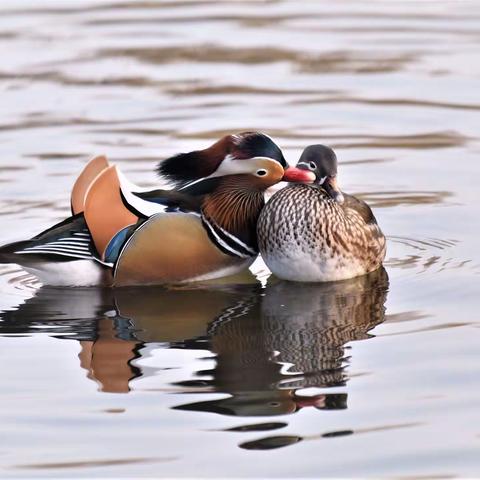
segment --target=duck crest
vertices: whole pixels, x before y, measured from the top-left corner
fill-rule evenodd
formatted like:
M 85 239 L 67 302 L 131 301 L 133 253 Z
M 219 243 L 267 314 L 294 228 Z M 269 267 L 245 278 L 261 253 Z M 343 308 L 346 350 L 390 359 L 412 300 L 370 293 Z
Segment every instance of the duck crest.
M 232 136 L 226 136 L 204 150 L 198 150 L 186 153 L 181 153 L 167 159 L 160 163 L 157 168 L 158 174 L 163 177 L 174 183 L 177 187 L 181 187 L 194 180 L 207 177 L 215 171 L 230 151 L 232 142 Z
M 201 208 L 202 220 L 210 237 L 221 250 L 230 255 L 245 257 L 258 255 L 258 245 L 256 231 L 256 225 L 261 211 L 265 203 L 263 193 L 251 187 L 247 178 L 243 179 L 241 175 L 237 178 L 225 177 L 216 190 L 205 197 Z
M 206 149 L 179 154 L 164 160 L 158 165 L 157 170 L 158 174 L 173 183 L 178 188 L 184 187 L 197 180 L 204 179 L 214 175 L 221 176 L 229 173 L 225 171 L 220 175 L 219 169 L 224 161 L 227 166 L 229 161 L 236 160 L 246 160 L 256 157 L 266 157 L 277 161 L 282 167 L 287 168 L 287 163 L 280 148 L 266 135 L 259 132 L 243 132 L 238 134 L 225 136 Z

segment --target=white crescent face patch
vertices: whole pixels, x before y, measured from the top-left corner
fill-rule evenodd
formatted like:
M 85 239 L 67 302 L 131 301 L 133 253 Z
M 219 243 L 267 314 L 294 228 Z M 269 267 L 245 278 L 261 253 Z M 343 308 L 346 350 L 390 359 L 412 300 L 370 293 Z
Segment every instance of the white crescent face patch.
M 259 167 L 259 161 L 264 162 L 271 162 L 273 166 L 279 163 L 275 160 L 268 157 L 254 157 L 247 159 L 237 159 L 231 155 L 227 155 L 213 174 L 205 178 L 210 178 L 229 175 L 254 173 Z
M 216 171 L 210 175 L 190 182 L 179 189 L 179 191 L 208 179 L 230 175 L 245 174 L 254 174 L 258 168 L 264 167 L 266 165 L 258 165 L 259 161 L 266 162 L 264 161 L 271 162 L 274 167 L 280 162 L 268 157 L 254 157 L 247 159 L 238 159 L 231 155 L 227 155 L 222 161 Z

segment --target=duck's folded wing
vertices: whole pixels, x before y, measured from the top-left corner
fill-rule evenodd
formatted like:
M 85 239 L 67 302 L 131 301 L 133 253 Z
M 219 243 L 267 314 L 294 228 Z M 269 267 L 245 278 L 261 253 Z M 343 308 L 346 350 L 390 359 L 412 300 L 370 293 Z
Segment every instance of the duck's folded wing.
M 120 185 L 119 175 L 116 167 L 113 166 L 106 169 L 99 174 L 89 188 L 85 200 L 85 209 L 84 213 L 87 225 L 91 233 L 97 252 L 102 260 L 108 245 L 114 236 L 119 232 L 128 226 L 136 224 L 140 217 L 133 212 L 123 200 Z
M 67 261 L 77 259 L 94 260 L 94 250 L 92 240 L 83 214 L 77 214 L 50 228 L 30 240 L 12 243 L 4 246 L 0 248 L 0 263 L 16 263 L 22 265 L 34 262 L 43 261 Z
M 41 261 L 66 261 L 76 259 L 103 260 L 108 252 L 108 262 L 114 262 L 122 246 L 136 226 L 155 214 L 167 211 L 199 211 L 200 205 L 199 200 L 178 192 L 167 190 L 157 190 L 146 192 L 126 179 L 116 166 L 109 166 L 105 157 L 101 156 L 91 160 L 84 169 L 75 183 L 71 197 L 73 216 L 43 232 L 30 240 L 13 243 L 0 247 L 0 263 L 14 263 L 23 264 Z
M 386 242 L 385 237 L 370 207 L 366 202 L 351 195 L 345 194 L 344 208 L 348 208 L 355 211 L 363 220 L 365 222 L 364 231 L 368 240 L 368 249 L 374 254 L 375 258 L 379 258 L 384 259 L 386 251 Z
M 115 258 L 123 243 L 129 235 L 130 228 L 159 213 L 163 213 L 167 211 L 193 211 L 198 212 L 200 208 L 200 200 L 189 195 L 171 190 L 155 190 L 147 192 L 127 180 L 115 165 L 102 171 L 95 179 L 88 189 L 85 201 L 85 216 L 88 227 L 92 235 L 99 257 L 103 260 L 108 256 L 110 260 Z
M 355 196 L 344 193 L 344 208 L 349 208 L 356 211 L 362 218 L 367 225 L 376 225 L 377 223 L 376 219 L 371 209 L 366 202 L 355 197 Z
M 110 166 L 105 156 L 101 155 L 94 158 L 88 162 L 74 184 L 71 194 L 71 210 L 73 215 L 80 213 L 84 211 L 85 201 L 88 190 L 99 174 Z
M 202 198 L 189 195 L 185 193 L 174 190 L 158 189 L 144 192 L 135 192 L 133 195 L 151 204 L 157 204 L 158 214 L 161 211 L 189 212 L 200 213 L 201 208 Z

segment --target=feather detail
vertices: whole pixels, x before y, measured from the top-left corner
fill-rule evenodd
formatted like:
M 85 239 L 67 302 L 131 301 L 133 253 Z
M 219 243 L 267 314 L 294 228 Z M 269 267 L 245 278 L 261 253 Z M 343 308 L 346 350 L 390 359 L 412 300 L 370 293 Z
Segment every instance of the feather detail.
M 217 189 L 210 194 L 205 196 L 202 206 L 202 214 L 208 221 L 212 222 L 224 231 L 236 237 L 244 244 L 254 251 L 258 251 L 256 232 L 256 225 L 261 211 L 265 203 L 263 192 L 252 187 L 252 183 L 248 176 L 237 175 L 223 178 L 221 183 Z
M 134 195 L 144 200 L 162 205 L 169 209 L 184 211 L 200 212 L 201 201 L 201 197 L 194 196 L 186 193 L 175 190 L 156 189 L 151 191 L 134 193 Z
M 187 153 L 181 153 L 165 160 L 160 163 L 157 168 L 157 173 L 173 183 L 177 187 L 182 187 L 191 181 L 203 178 L 213 174 L 223 160 L 230 152 L 234 141 L 232 136 L 226 136 L 206 149 L 194 151 Z
M 66 261 L 74 259 L 83 259 L 94 260 L 92 240 L 83 216 L 83 214 L 77 214 L 50 228 L 30 240 L 17 242 L 0 247 L 0 263 L 16 263 L 22 265 L 28 264 L 42 260 Z
M 176 155 L 165 160 L 158 165 L 157 170 L 158 174 L 171 182 L 177 187 L 183 187 L 193 181 L 209 177 L 215 173 L 220 176 L 235 173 L 231 171 L 216 172 L 222 163 L 225 159 L 244 160 L 259 157 L 269 158 L 275 160 L 284 168 L 288 166 L 280 148 L 267 135 L 257 132 L 244 132 L 236 135 L 227 135 L 206 149 Z

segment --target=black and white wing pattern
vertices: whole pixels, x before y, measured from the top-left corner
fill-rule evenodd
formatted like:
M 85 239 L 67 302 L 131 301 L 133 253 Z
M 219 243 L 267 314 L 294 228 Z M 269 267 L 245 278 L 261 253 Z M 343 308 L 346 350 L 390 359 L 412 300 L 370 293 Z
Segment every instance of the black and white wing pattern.
M 43 232 L 30 240 L 10 244 L 0 249 L 0 258 L 3 262 L 24 264 L 23 263 L 35 260 L 50 260 L 63 261 L 83 259 L 84 260 L 95 260 L 95 249 L 92 238 L 85 221 L 83 214 L 78 214 L 67 219 Z

